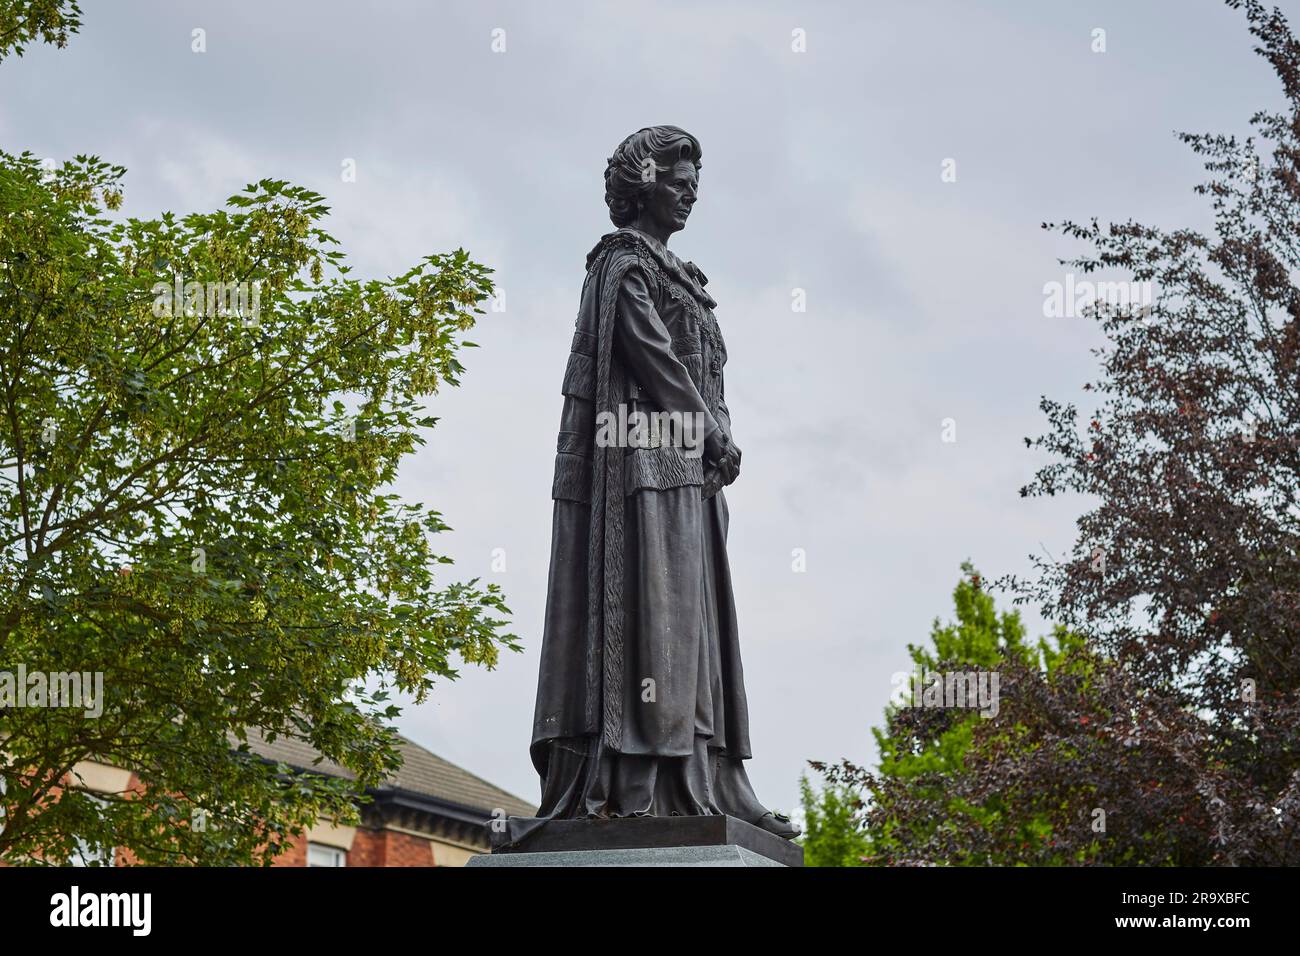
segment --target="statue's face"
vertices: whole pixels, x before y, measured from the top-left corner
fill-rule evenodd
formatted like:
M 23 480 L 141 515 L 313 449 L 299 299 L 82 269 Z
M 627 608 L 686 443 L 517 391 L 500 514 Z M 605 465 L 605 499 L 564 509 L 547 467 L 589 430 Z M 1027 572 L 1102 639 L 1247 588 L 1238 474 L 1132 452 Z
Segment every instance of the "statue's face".
M 667 174 L 659 174 L 655 188 L 643 205 L 643 214 L 653 223 L 668 233 L 683 229 L 697 197 L 698 185 L 698 173 L 693 162 L 683 160 L 676 163 Z

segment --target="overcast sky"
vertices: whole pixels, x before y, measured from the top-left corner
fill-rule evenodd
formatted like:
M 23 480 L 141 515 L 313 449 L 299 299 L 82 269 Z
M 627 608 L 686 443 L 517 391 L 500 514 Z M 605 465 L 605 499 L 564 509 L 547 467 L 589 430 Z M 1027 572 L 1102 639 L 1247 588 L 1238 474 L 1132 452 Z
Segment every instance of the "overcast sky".
M 535 802 L 538 785 L 528 755 L 549 549 L 551 476 L 563 373 L 588 250 L 611 227 L 603 200 L 604 162 L 624 135 L 649 124 L 676 123 L 703 144 L 700 202 L 671 247 L 706 272 L 728 348 L 727 397 L 745 466 L 729 495 L 730 546 L 755 750 L 749 773 L 766 804 L 789 810 L 797 803 L 797 780 L 808 759 L 875 759 L 869 728 L 880 723 L 894 672 L 908 668 L 906 644 L 924 642 L 936 615 L 948 619 L 961 561 L 970 557 L 987 577 L 1028 570 L 1030 552 L 1068 553 L 1082 502 L 1020 499 L 1039 461 L 1022 441 L 1043 431 L 1039 395 L 1080 400 L 1099 339 L 1086 320 L 1043 317 L 1043 283 L 1065 280 L 1057 258 L 1080 250 L 1039 229 L 1042 220 L 1102 218 L 1205 227 L 1205 206 L 1191 191 L 1202 170 L 1175 130 L 1245 132 L 1251 112 L 1279 103 L 1275 80 L 1236 12 L 1213 0 L 813 3 L 712 2 L 542 3 L 207 0 L 88 0 L 84 28 L 65 51 L 37 48 L 0 68 L 0 145 L 61 160 L 85 152 L 128 167 L 126 213 L 140 217 L 214 208 L 254 179 L 281 177 L 323 192 L 334 211 L 329 224 L 360 276 L 398 274 L 427 254 L 463 247 L 495 270 L 506 304 L 475 331 L 463 385 L 433 403 L 442 421 L 402 473 L 397 490 L 441 510 L 455 530 L 442 540 L 460 579 L 478 575 L 503 585 L 525 650 L 490 673 L 472 669 L 400 718 L 402 732 L 445 757 Z M 793 289 L 805 289 L 807 312 L 791 311 Z M 504 549 L 506 571 L 492 572 L 493 549 Z M 807 571 L 791 570 L 795 548 L 806 552 Z M 946 418 L 955 420 L 956 442 L 941 440 Z M 955 160 L 956 182 L 940 177 L 946 159 Z M 1105 30 L 1105 52 L 1093 52 L 1095 29 Z M 355 160 L 356 182 L 342 181 L 347 159 Z M 1031 636 L 1046 627 L 1031 611 Z

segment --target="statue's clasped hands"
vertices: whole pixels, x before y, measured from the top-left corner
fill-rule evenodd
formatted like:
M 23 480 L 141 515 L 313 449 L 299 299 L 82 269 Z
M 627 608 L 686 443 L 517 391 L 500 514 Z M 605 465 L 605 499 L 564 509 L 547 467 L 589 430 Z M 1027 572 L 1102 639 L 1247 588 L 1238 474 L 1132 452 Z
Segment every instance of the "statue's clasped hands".
M 720 428 L 712 433 L 706 441 L 705 449 L 706 465 L 703 489 L 702 493 L 704 498 L 712 497 L 723 487 L 729 485 L 735 481 L 739 474 L 741 457 L 741 451 Z

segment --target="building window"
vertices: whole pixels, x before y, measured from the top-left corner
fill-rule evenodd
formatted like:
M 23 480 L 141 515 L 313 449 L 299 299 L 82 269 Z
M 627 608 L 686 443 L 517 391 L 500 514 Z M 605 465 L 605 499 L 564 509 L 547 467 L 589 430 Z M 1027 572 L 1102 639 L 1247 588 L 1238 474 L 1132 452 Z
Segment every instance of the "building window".
M 67 864 L 74 867 L 111 867 L 116 865 L 116 853 L 114 848 L 100 848 L 92 847 L 88 842 L 81 838 L 77 838 L 77 845 Z
M 338 848 L 315 843 L 308 843 L 307 867 L 345 867 L 347 854 L 345 850 Z
M 75 867 L 111 867 L 116 865 L 116 852 L 114 847 L 100 847 L 92 846 L 88 841 L 81 837 L 77 837 L 75 849 L 66 864 Z M 107 800 L 92 794 L 84 795 L 99 808 L 107 807 Z

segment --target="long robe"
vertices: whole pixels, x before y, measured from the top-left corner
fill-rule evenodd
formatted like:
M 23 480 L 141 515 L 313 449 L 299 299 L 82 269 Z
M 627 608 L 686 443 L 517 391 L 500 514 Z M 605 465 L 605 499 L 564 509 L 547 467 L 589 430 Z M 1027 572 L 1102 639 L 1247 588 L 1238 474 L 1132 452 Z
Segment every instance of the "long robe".
M 591 254 L 563 390 L 565 400 L 557 445 L 551 562 L 531 754 L 543 786 L 538 818 L 511 818 L 509 842 L 522 842 L 538 823 L 554 818 L 726 813 L 754 823 L 767 812 L 754 795 L 742 763 L 752 755 L 734 600 L 726 551 L 728 512 L 723 492 L 704 497 L 703 438 L 719 428 L 730 439 L 731 425 L 721 378 L 726 355 L 702 272 L 637 230 L 621 229 L 602 238 Z M 612 447 L 595 439 L 602 412 L 617 418 L 621 406 L 631 412 L 675 412 L 701 423 L 694 447 L 656 435 L 646 447 Z

